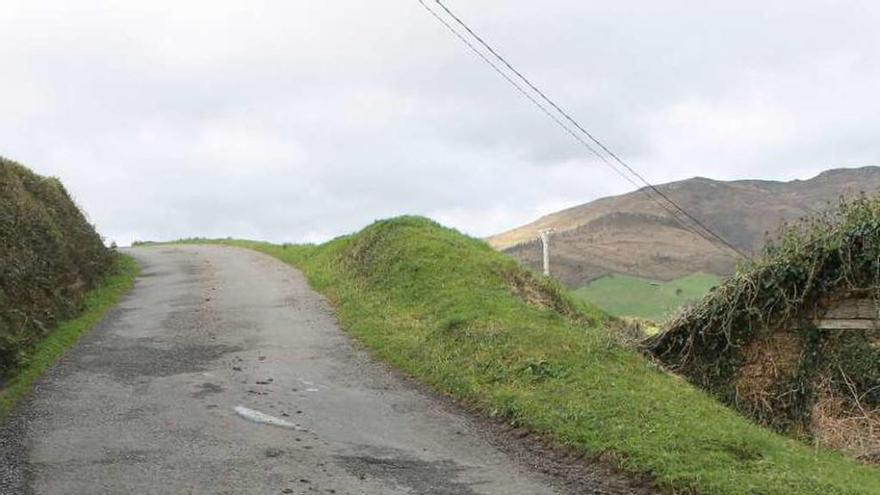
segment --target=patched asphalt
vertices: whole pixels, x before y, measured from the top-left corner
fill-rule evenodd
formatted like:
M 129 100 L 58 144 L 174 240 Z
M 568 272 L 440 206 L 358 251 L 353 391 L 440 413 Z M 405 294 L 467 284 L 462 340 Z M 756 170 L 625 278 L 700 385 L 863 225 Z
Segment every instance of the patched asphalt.
M 374 361 L 338 329 L 328 302 L 309 289 L 300 272 L 268 256 L 246 250 L 215 246 L 159 246 L 130 250 L 142 265 L 143 275 L 125 301 L 52 368 L 0 429 L 0 494 L 266 494 L 291 493 L 471 495 L 554 494 L 574 492 L 557 477 L 545 474 L 535 460 L 490 441 L 482 423 Z M 627 489 L 583 491 L 577 493 L 625 493 Z

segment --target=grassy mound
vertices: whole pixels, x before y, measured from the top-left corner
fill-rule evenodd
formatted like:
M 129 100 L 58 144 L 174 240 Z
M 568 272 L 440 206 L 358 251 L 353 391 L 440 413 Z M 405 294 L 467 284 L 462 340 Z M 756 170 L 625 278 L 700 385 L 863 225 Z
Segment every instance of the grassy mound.
M 880 455 L 880 335 L 875 331 L 819 330 L 813 321 L 837 301 L 853 298 L 873 299 L 876 309 L 880 306 L 880 200 L 863 196 L 851 201 L 842 201 L 835 211 L 807 219 L 784 230 L 778 241 L 767 247 L 762 259 L 743 267 L 702 301 L 672 321 L 668 330 L 650 342 L 651 349 L 659 358 L 708 391 L 765 425 L 850 451 L 858 456 Z
M 330 297 L 342 325 L 376 354 L 417 378 L 483 412 L 526 427 L 586 453 L 609 460 L 632 473 L 651 473 L 659 486 L 681 493 L 724 494 L 876 494 L 880 485 L 880 471 L 860 465 L 836 453 L 813 449 L 754 425 L 684 381 L 667 374 L 642 357 L 620 346 L 604 328 L 608 318 L 596 309 L 573 300 L 557 285 L 521 269 L 514 260 L 491 249 L 488 245 L 421 218 L 405 217 L 376 223 L 358 233 L 318 246 L 282 246 L 242 241 L 224 242 L 263 251 L 303 269 L 313 287 Z
M 0 158 L 0 378 L 23 365 L 29 351 L 62 320 L 75 316 L 81 311 L 85 294 L 101 282 L 113 263 L 113 256 L 57 179 L 38 176 L 23 166 Z
M 644 318 L 659 322 L 667 318 L 683 305 L 700 299 L 706 295 L 711 288 L 719 284 L 721 279 L 716 275 L 698 273 L 667 282 L 654 281 L 642 278 L 623 275 L 614 275 L 602 277 L 575 291 L 575 295 L 593 303 L 615 316 L 626 316 Z

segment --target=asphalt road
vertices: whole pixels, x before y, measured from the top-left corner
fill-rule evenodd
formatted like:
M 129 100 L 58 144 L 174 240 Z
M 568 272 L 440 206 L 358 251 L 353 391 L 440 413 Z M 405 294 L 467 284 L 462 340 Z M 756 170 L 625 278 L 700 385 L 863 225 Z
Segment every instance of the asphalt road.
M 309 288 L 299 272 L 265 255 L 235 248 L 182 246 L 132 249 L 144 270 L 133 291 L 45 377 L 0 430 L 0 493 L 49 494 L 315 494 L 563 494 L 553 477 L 540 474 L 486 440 L 481 428 L 466 414 L 414 386 L 371 359 L 338 329 L 328 304 Z

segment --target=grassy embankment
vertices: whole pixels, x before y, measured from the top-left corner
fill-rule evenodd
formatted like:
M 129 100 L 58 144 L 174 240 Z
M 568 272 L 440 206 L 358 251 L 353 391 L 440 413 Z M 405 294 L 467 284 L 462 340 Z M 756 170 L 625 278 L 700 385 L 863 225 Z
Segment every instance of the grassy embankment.
M 482 412 L 521 425 L 591 455 L 604 457 L 629 472 L 652 475 L 658 486 L 675 492 L 727 495 L 782 494 L 819 495 L 880 493 L 880 470 L 860 465 L 838 454 L 812 448 L 756 426 L 682 380 L 664 373 L 644 357 L 622 347 L 604 328 L 608 319 L 600 312 L 574 300 L 558 286 L 522 270 L 513 259 L 494 251 L 487 245 L 421 218 L 405 217 L 377 223 L 356 234 L 316 246 L 282 246 L 246 241 L 224 241 L 229 244 L 260 250 L 302 269 L 313 287 L 334 302 L 341 325 L 376 354 L 416 378 Z
M 721 280 L 717 275 L 697 273 L 668 282 L 662 282 L 624 275 L 616 275 L 603 277 L 592 282 L 588 285 L 574 291 L 576 296 L 592 302 L 614 316 L 628 316 L 644 318 L 659 322 L 666 319 L 684 304 L 698 300 L 705 296 L 711 288 L 718 285 Z
M 38 342 L 33 348 L 23 352 L 21 368 L 12 373 L 4 388 L 0 388 L 0 421 L 7 415 L 17 400 L 29 391 L 36 380 L 64 354 L 65 350 L 77 342 L 84 333 L 96 325 L 132 286 L 139 271 L 137 263 L 130 256 L 118 255 L 111 271 L 99 286 L 85 294 L 81 315 L 75 318 L 61 322 L 50 334 Z
M 40 176 L 21 164 L 0 157 L 0 417 L 6 414 L 15 400 L 29 389 L 30 384 L 86 329 L 98 320 L 131 282 L 136 268 L 132 259 L 118 257 L 106 245 L 58 179 Z

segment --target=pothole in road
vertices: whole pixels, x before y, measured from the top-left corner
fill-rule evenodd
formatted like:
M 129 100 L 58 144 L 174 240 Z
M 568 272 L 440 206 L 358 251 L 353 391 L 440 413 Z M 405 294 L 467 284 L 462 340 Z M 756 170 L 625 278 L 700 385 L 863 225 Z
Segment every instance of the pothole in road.
M 208 364 L 227 354 L 240 351 L 241 348 L 223 345 L 173 343 L 169 348 L 164 342 L 157 342 L 152 339 L 127 339 L 119 337 L 112 337 L 99 344 L 86 343 L 82 345 L 83 350 L 90 359 L 81 361 L 80 367 L 86 370 L 101 373 L 107 373 L 122 381 L 130 381 L 145 377 L 162 377 L 204 371 Z
M 346 456 L 336 456 L 339 463 L 352 474 L 362 479 L 374 478 L 405 487 L 416 493 L 424 495 L 477 495 L 469 483 L 455 480 L 466 468 L 450 460 L 434 461 L 427 461 L 407 456 L 401 452 L 398 456 L 390 457 L 377 457 L 368 455 Z
M 203 399 L 211 395 L 218 394 L 222 393 L 225 389 L 220 385 L 208 382 L 205 382 L 198 386 L 199 390 L 191 395 L 193 397 L 197 399 Z

